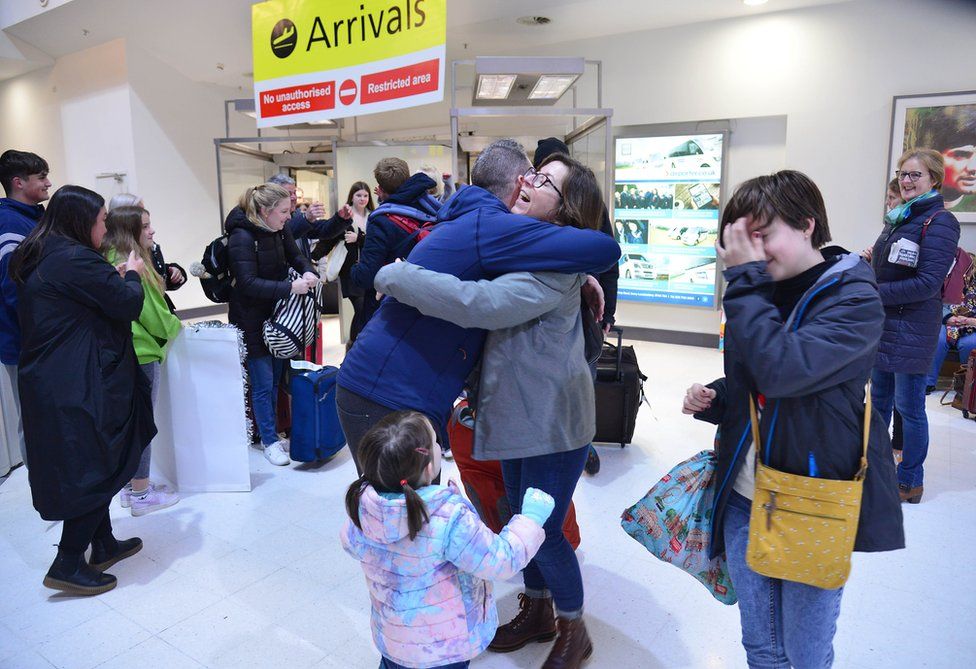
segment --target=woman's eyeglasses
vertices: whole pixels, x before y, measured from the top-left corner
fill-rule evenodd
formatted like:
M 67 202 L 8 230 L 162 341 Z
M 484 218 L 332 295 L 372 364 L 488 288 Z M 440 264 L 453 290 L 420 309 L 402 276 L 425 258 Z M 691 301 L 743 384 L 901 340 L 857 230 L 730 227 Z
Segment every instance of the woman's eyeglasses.
M 543 173 L 537 172 L 535 169 L 531 168 L 523 175 L 525 181 L 534 188 L 539 188 L 548 183 L 562 200 L 563 195 L 553 182 L 549 176 Z
M 923 172 L 913 171 L 904 171 L 896 170 L 894 173 L 896 179 L 900 182 L 906 179 L 910 181 L 911 183 L 915 183 L 923 176 Z

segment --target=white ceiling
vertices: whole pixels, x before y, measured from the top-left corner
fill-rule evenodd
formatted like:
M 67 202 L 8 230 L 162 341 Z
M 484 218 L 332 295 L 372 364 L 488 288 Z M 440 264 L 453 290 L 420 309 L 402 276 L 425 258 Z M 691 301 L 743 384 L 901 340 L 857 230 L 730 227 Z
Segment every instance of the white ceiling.
M 251 86 L 250 6 L 253 0 L 73 0 L 6 29 L 0 35 L 0 80 L 49 64 L 55 58 L 119 38 L 129 39 L 192 80 L 241 89 L 249 94 Z M 484 54 L 523 54 L 526 45 L 548 44 L 805 7 L 852 0 L 772 0 L 759 7 L 747 7 L 739 0 L 540 0 L 448 0 L 448 57 L 467 58 Z M 526 14 L 548 16 L 552 21 L 548 26 L 522 26 L 515 19 Z

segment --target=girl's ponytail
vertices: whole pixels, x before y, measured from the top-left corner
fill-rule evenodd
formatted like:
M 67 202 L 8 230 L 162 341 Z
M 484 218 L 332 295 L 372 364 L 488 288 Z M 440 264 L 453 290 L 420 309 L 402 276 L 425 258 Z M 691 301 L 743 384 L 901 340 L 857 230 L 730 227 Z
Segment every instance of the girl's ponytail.
M 362 475 L 350 485 L 345 496 L 345 505 L 347 513 L 354 524 L 361 530 L 362 528 L 359 514 L 360 502 L 363 490 L 367 483 L 365 475 Z
M 405 496 L 409 536 L 412 541 L 429 520 L 429 516 L 427 508 L 420 496 L 409 483 L 406 479 L 400 481 L 403 492 Z

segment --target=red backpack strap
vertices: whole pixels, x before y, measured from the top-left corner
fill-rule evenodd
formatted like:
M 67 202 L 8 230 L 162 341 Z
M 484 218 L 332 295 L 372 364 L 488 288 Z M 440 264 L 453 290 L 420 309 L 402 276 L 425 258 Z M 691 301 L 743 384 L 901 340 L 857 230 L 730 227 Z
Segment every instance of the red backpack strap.
M 404 231 L 411 234 L 418 230 L 421 227 L 419 222 L 416 220 L 405 216 L 393 214 L 387 214 L 387 218 Z
M 948 213 L 947 209 L 940 209 L 931 214 L 928 218 L 923 224 L 920 239 L 920 241 L 924 239 L 927 231 L 928 227 L 934 218 L 941 213 Z

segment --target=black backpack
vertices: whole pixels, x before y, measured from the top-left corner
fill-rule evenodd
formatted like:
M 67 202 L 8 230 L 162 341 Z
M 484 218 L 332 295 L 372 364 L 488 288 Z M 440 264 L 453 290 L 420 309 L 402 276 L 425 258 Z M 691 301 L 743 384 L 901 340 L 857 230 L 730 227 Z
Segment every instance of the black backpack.
M 205 249 L 201 263 L 207 273 L 199 278 L 206 297 L 216 303 L 225 303 L 229 301 L 234 284 L 230 269 L 230 261 L 228 248 L 229 240 L 229 235 L 225 233 L 213 240 Z

